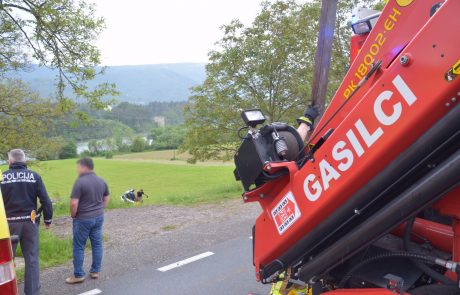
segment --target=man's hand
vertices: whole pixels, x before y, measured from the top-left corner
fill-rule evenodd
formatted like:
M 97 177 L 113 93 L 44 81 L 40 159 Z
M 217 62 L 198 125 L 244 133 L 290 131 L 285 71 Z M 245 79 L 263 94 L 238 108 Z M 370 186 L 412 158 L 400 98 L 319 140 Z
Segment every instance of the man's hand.
M 51 224 L 45 224 L 45 229 L 47 230 L 51 228 Z
M 79 202 L 79 199 L 75 198 L 71 198 L 70 203 L 70 215 L 72 218 L 76 218 L 74 217 L 76 216 Z
M 107 208 L 109 202 L 110 196 L 108 195 L 106 196 L 104 196 L 103 201 L 103 207 L 106 208 Z
M 314 120 L 319 116 L 319 107 L 317 106 L 309 106 L 305 111 L 303 116 L 297 119 L 297 121 L 299 124 L 299 125 L 303 123 L 310 127 L 310 131 L 312 129 L 314 124 Z

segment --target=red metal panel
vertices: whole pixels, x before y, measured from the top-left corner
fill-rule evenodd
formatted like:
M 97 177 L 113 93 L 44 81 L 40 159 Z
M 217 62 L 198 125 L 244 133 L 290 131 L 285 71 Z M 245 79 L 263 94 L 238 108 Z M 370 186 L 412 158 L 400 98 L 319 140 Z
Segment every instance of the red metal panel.
M 8 262 L 13 260 L 13 254 L 11 244 L 11 242 L 9 238 L 5 239 L 1 239 L 0 242 L 0 264 L 3 263 Z
M 434 206 L 441 214 L 453 217 L 457 219 L 460 219 L 460 186 L 452 191 L 442 199 L 435 204 Z
M 0 285 L 0 294 L 3 295 L 14 295 L 18 294 L 16 279 L 5 284 Z
M 354 35 L 351 37 L 350 44 L 350 64 L 352 64 L 355 59 L 358 55 L 367 38 L 369 34 L 364 34 L 360 35 Z
M 0 240 L 0 264 L 4 265 L 12 266 L 13 260 L 13 254 L 11 246 L 11 242 L 9 238 Z M 16 281 L 14 272 L 12 274 L 13 279 L 5 282 L 0 281 L 0 295 L 14 295 L 18 294 L 17 285 L 17 281 Z
M 285 179 L 271 183 L 245 196 L 252 200 L 258 198 L 264 211 L 257 219 L 254 262 L 258 273 L 260 266 L 266 264 L 276 258 L 333 212 L 358 190 L 377 174 L 439 119 L 450 110 L 445 104 L 460 90 L 460 78 L 449 82 L 445 81 L 445 74 L 460 58 L 460 39 L 457 35 L 458 24 L 456 12 L 460 10 L 460 1 L 448 0 L 417 35 L 412 31 L 413 39 L 403 52 L 412 58 L 410 63 L 404 66 L 396 61 L 380 72 L 373 85 L 365 95 L 357 96 L 354 108 L 342 121 L 336 121 L 330 126 L 336 130 L 316 154 L 317 161 L 307 164 L 298 172 L 294 166 L 290 166 L 290 183 Z M 280 234 L 272 218 L 273 210 L 289 192 L 293 194 L 301 212 L 287 230 Z M 425 1 L 414 1 L 413 10 L 421 14 L 419 7 L 425 7 Z M 404 36 L 396 39 L 410 40 L 409 35 L 401 28 L 399 33 Z M 408 8 L 401 9 L 401 17 L 414 12 Z M 383 19 L 389 14 L 387 7 Z
M 383 11 L 380 17 L 350 68 L 342 83 L 317 126 L 316 131 L 320 130 L 323 125 L 339 107 L 350 95 L 360 81 L 370 70 L 372 62 L 382 60 L 382 68 L 387 68 L 394 59 L 420 29 L 429 19 L 429 13 L 431 8 L 434 4 L 439 3 L 439 0 L 423 0 L 413 1 L 410 5 L 403 7 L 399 6 L 396 0 L 390 0 Z M 352 98 L 350 102 L 345 106 L 331 123 L 332 126 L 343 120 L 362 96 L 370 88 L 370 83 L 366 83 L 359 91 L 361 96 Z
M 422 242 L 417 237 L 422 237 L 426 239 L 436 248 L 449 253 L 452 251 L 454 233 L 451 226 L 446 225 L 426 220 L 419 218 L 417 218 L 414 223 L 412 233 L 412 240 L 416 242 Z M 393 233 L 402 237 L 404 233 L 405 224 L 401 224 Z

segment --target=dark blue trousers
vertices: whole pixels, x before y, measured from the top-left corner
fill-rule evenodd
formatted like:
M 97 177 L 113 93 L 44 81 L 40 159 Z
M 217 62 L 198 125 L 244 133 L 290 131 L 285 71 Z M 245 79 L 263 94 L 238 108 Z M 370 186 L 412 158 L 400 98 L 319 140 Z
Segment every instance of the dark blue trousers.
M 39 245 L 38 224 L 35 224 L 30 221 L 23 221 L 19 222 L 9 222 L 10 235 L 15 235 L 19 237 L 19 241 L 25 262 L 24 291 L 26 295 L 39 295 L 40 291 L 39 268 Z M 16 253 L 18 243 L 17 242 L 13 244 L 13 252 Z

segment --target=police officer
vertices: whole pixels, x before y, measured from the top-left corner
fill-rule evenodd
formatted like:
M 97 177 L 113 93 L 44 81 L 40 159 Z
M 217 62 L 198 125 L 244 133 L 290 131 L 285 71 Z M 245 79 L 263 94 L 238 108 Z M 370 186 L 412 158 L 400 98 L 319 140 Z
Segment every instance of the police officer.
M 27 169 L 25 154 L 23 150 L 17 149 L 13 149 L 8 154 L 10 169 L 4 172 L 1 184 L 1 188 L 10 231 L 12 235 L 18 236 L 25 262 L 24 290 L 26 295 L 36 295 L 40 293 L 39 270 L 39 252 L 38 225 L 36 222 L 40 216 L 37 213 L 37 198 L 39 198 L 43 210 L 45 227 L 49 229 L 52 219 L 52 204 L 45 187 L 41 178 L 37 173 Z M 13 245 L 14 254 L 16 251 L 17 241 Z

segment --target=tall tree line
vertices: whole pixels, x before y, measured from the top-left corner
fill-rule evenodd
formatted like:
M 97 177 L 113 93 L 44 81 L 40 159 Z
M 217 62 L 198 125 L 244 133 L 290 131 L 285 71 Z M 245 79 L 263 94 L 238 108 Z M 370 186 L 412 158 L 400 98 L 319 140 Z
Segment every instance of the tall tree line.
M 88 1 L 82 0 L 0 0 L 0 128 L 2 132 L 0 139 L 0 153 L 4 154 L 8 150 L 14 147 L 21 147 L 31 151 L 45 150 L 54 142 L 44 137 L 50 122 L 71 112 L 82 119 L 86 116 L 77 110 L 75 102 L 65 96 L 65 89 L 71 89 L 76 96 L 95 108 L 104 108 L 117 93 L 114 85 L 104 83 L 92 88 L 87 87 L 87 82 L 93 79 L 104 70 L 97 67 L 100 63 L 100 53 L 95 44 L 96 39 L 104 28 L 104 19 L 95 14 L 95 6 Z M 26 70 L 31 62 L 57 70 L 56 91 L 53 97 L 41 98 L 20 81 L 9 78 L 12 71 L 19 70 Z
M 291 0 L 262 3 L 260 12 L 250 26 L 244 26 L 238 19 L 222 27 L 223 36 L 216 44 L 216 48 L 209 53 L 210 62 L 206 68 L 207 77 L 203 84 L 194 88 L 186 112 L 186 125 L 189 129 L 182 149 L 190 152 L 196 160 L 217 159 L 229 159 L 234 153 L 239 143 L 236 130 L 241 126 L 240 111 L 249 108 L 259 107 L 271 121 L 282 121 L 294 124 L 296 117 L 300 116 L 310 99 L 320 12 L 321 1 L 317 0 L 301 3 Z M 332 62 L 329 76 L 328 99 L 332 97 L 349 67 L 349 45 L 351 30 L 348 26 L 352 9 L 358 6 L 372 7 L 382 1 L 350 0 L 339 1 L 332 55 Z

